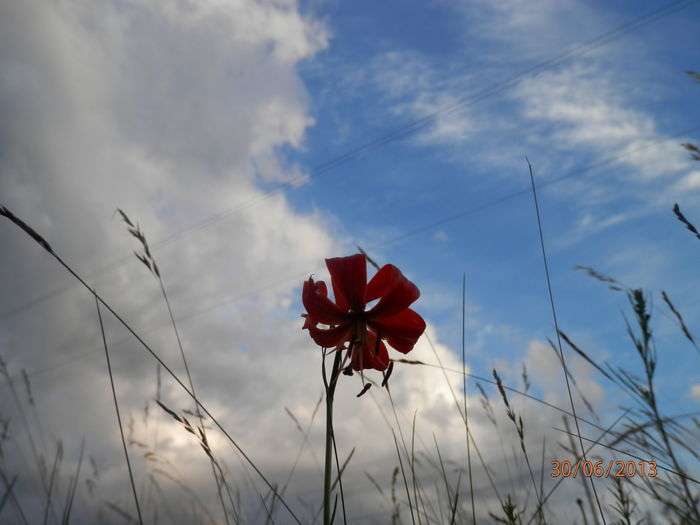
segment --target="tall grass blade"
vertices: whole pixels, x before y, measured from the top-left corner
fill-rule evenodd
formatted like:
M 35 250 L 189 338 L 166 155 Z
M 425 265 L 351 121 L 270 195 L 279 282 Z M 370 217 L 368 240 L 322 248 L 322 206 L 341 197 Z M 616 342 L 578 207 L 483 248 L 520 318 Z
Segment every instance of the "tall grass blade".
M 83 437 L 81 444 L 78 463 L 73 477 L 69 486 L 67 498 L 62 517 L 62 524 L 66 525 L 70 522 L 70 518 L 78 484 L 83 460 L 85 444 L 85 440 Z
M 438 362 L 438 365 L 428 365 L 421 362 L 411 363 L 416 364 L 436 367 L 441 369 L 445 382 L 449 389 L 457 411 L 466 426 L 465 415 L 460 406 L 459 401 L 450 382 L 446 372 L 448 370 L 444 367 L 435 347 L 430 338 L 426 333 L 426 338 L 432 351 Z M 499 491 L 492 474 L 485 461 L 476 442 L 469 431 L 469 435 L 482 467 L 499 502 L 502 506 L 502 499 Z M 470 374 L 470 377 L 479 378 L 471 374 Z M 453 371 L 457 373 L 462 373 L 458 371 Z
M 668 307 L 676 318 L 685 337 L 690 341 L 697 350 L 700 350 L 696 342 L 694 337 L 689 330 L 681 314 L 677 309 L 666 292 L 662 290 L 662 298 Z
M 41 238 L 37 240 L 31 233 L 25 229 L 26 225 L 10 212 L 7 208 L 3 207 L 0 211 L 0 216 L 4 216 L 23 230 L 29 235 L 70 274 L 100 302 L 139 343 L 147 353 L 151 355 L 190 398 L 194 400 L 203 412 L 207 415 L 226 438 L 269 488 L 276 492 L 272 484 L 252 460 L 200 400 L 195 396 L 178 376 L 174 372 L 131 326 L 126 322 L 120 314 L 95 291 L 92 287 Z M 284 499 L 279 499 L 295 523 L 302 524 L 294 512 Z
M 673 209 L 673 211 L 676 217 L 681 223 L 685 225 L 686 229 L 692 233 L 696 238 L 700 239 L 700 233 L 697 229 L 685 216 L 680 209 L 679 205 L 675 202 Z
M 415 519 L 412 500 L 402 460 L 401 455 L 395 433 L 392 428 L 392 433 L 397 455 L 399 460 L 400 469 L 403 477 L 405 489 L 412 521 L 413 525 L 415 525 Z
M 137 493 L 130 459 L 126 442 L 120 410 L 115 386 L 108 345 L 106 338 L 100 305 L 96 295 L 95 297 L 96 307 L 98 315 L 101 336 L 105 352 L 105 355 L 112 394 L 119 429 L 130 481 L 133 496 L 139 524 L 143 525 L 143 519 Z
M 579 421 L 576 415 L 576 410 L 568 375 L 564 353 L 562 347 L 556 309 L 552 289 L 547 255 L 544 240 L 541 216 L 532 165 L 526 157 L 528 167 L 535 209 L 541 250 L 549 299 L 553 321 L 555 326 L 559 352 L 563 369 L 566 386 L 571 408 L 574 418 L 576 429 L 579 439 L 581 449 L 584 454 L 584 461 L 586 461 L 585 450 L 581 436 Z M 603 525 L 607 524 L 600 501 L 598 496 L 593 477 L 589 479 L 596 501 Z
M 630 409 L 626 409 L 611 425 L 607 427 L 591 445 L 585 450 L 586 454 L 593 450 L 594 447 L 599 444 L 606 435 L 610 433 L 615 426 L 630 412 Z M 545 504 L 564 481 L 564 480 L 569 478 L 560 477 L 548 492 L 542 499 L 542 503 Z M 539 515 L 539 508 L 535 510 L 527 524 L 528 525 Z
M 462 322 L 461 339 L 462 361 L 463 383 L 463 405 L 465 425 L 465 431 L 467 450 L 467 461 L 469 484 L 472 513 L 472 520 L 475 525 L 477 523 L 476 516 L 473 482 L 471 454 L 469 423 L 467 400 L 467 385 L 466 362 L 466 325 L 467 321 L 466 314 L 466 274 L 463 274 L 462 283 Z M 455 498 L 455 508 L 456 506 L 457 496 Z
M 495 369 L 493 369 L 493 374 L 506 409 L 506 414 L 508 418 L 513 424 L 516 430 L 519 440 L 520 446 L 530 477 L 531 482 L 537 499 L 540 512 L 541 521 L 544 522 L 544 511 L 541 493 L 538 490 L 537 484 L 534 477 L 534 474 L 526 447 L 524 435 L 524 423 L 521 416 L 516 415 L 510 403 L 500 377 Z
M 2 479 L 4 485 L 8 496 L 11 498 L 16 510 L 22 521 L 26 525 L 28 525 L 28 521 L 20 503 L 14 491 L 13 485 L 9 480 L 3 469 L 0 463 L 0 479 Z
M 180 334 L 166 289 L 165 282 L 158 265 L 149 247 L 147 239 L 139 226 L 135 226 L 124 211 L 117 207 L 117 211 L 127 225 L 129 233 L 141 243 L 143 254 L 134 253 L 138 260 L 142 262 L 154 276 L 158 282 L 161 293 L 168 312 L 170 321 L 176 340 L 182 362 L 184 366 L 190 390 L 196 397 L 196 392 Z M 210 459 L 211 473 L 216 485 L 217 494 L 224 516 L 226 524 L 230 524 L 228 511 L 224 502 L 222 485 L 226 483 L 224 479 L 220 479 L 214 461 Z M 206 433 L 203 417 L 198 405 L 194 402 L 194 411 L 199 421 L 202 432 Z M 224 474 L 219 468 L 220 475 Z
M 5 492 L 0 500 L 0 517 L 2 514 L 2 512 L 6 504 L 10 499 L 11 495 L 13 495 L 13 490 L 17 480 L 19 476 L 15 476 L 6 488 Z
M 458 503 L 460 491 L 461 479 L 461 472 L 460 472 L 457 483 L 454 500 L 451 511 L 450 525 L 455 525 L 455 522 L 457 514 Z M 472 508 L 473 510 L 473 503 Z
M 596 445 L 629 457 L 638 461 L 648 461 L 648 457 L 647 459 L 624 450 L 609 445 L 604 443 L 595 441 L 584 436 L 582 436 L 582 440 L 593 443 Z M 657 461 L 656 466 L 658 470 L 663 470 L 678 477 L 679 478 L 700 485 L 700 480 L 697 479 L 683 472 L 665 466 Z M 568 432 L 564 429 L 553 427 L 553 429 L 563 433 L 576 436 L 575 433 Z

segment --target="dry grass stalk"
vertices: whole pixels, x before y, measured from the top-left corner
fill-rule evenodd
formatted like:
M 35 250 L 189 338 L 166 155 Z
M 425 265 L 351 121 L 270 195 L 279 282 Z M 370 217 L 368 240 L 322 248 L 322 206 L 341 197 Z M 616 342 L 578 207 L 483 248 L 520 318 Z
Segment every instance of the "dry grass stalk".
M 0 499 L 0 517 L 6 504 L 14 494 L 13 490 L 19 476 L 15 475 L 9 484 L 6 485 L 5 490 L 3 495 Z
M 623 418 L 631 411 L 627 409 L 610 425 L 600 434 L 596 440 L 591 440 L 591 443 L 585 452 L 587 454 L 592 451 L 595 446 L 600 444 L 602 441 Z M 542 499 L 542 504 L 545 504 L 552 496 L 565 480 L 569 479 L 562 476 L 557 481 L 550 489 L 546 495 Z M 538 507 L 528 520 L 527 525 L 530 525 L 539 515 L 540 507 Z
M 70 482 L 62 516 L 61 523 L 67 525 L 70 521 L 71 514 L 76 493 L 84 455 L 85 445 L 85 439 L 83 438 L 81 442 L 79 457 L 75 472 Z
M 185 393 L 196 402 L 198 406 L 212 421 L 237 451 L 269 488 L 275 491 L 271 483 L 258 467 L 207 408 L 162 359 L 115 309 L 108 303 L 69 265 L 33 230 L 11 213 L 8 209 L 3 207 L 0 211 L 0 216 L 4 216 L 23 230 L 50 255 L 71 275 L 86 289 L 93 295 L 100 304 L 106 308 L 152 358 L 156 360 Z M 302 524 L 287 502 L 281 499 L 282 504 L 295 523 Z
M 565 429 L 568 433 L 569 443 L 569 451 L 574 457 L 573 463 L 575 464 L 583 459 L 583 457 L 577 446 L 570 428 L 568 419 L 566 416 L 562 416 Z M 598 516 L 596 512 L 595 506 L 589 485 L 586 482 L 585 476 L 580 476 L 581 484 L 595 525 L 599 524 Z
M 15 508 L 17 514 L 21 520 L 25 525 L 28 525 L 28 521 L 24 512 L 21 504 L 14 490 L 14 484 L 9 480 L 1 463 L 0 464 L 0 478 L 4 485 L 6 491 L 8 495 L 11 499 Z
M 685 148 L 689 153 L 692 160 L 699 161 L 700 161 L 700 148 L 694 144 L 690 143 L 682 143 L 681 146 Z
M 14 404 L 20 417 L 21 422 L 28 440 L 33 461 L 38 473 L 42 491 L 48 497 L 48 473 L 44 456 L 38 451 L 31 426 L 24 405 L 21 401 L 15 385 L 15 383 L 7 364 L 0 354 L 0 376 L 2 376 L 10 390 Z M 4 434 L 8 427 L 5 428 Z M 51 509 L 53 513 L 53 505 Z
M 671 302 L 670 298 L 666 292 L 662 290 L 662 298 L 665 303 L 671 311 L 676 318 L 684 335 L 693 345 L 696 349 L 700 350 L 697 345 L 694 337 L 689 330 L 680 312 L 676 309 L 675 305 Z
M 134 518 L 129 512 L 122 508 L 117 504 L 113 502 L 109 501 L 102 502 L 105 507 L 125 520 L 129 523 L 135 523 L 137 522 Z
M 181 416 L 161 402 L 156 403 L 176 421 L 182 425 L 185 430 L 196 438 L 200 446 L 210 461 L 215 467 L 221 479 L 225 480 L 224 472 L 219 462 L 214 455 L 209 444 L 206 433 L 202 427 L 192 425 L 186 417 Z M 228 495 L 234 520 L 238 523 L 240 519 L 240 515 L 236 507 L 229 489 Z M 228 510 L 224 515 L 228 517 Z
M 550 347 L 553 351 L 559 361 L 565 372 L 569 377 L 569 379 L 579 397 L 586 407 L 586 408 L 596 421 L 599 421 L 599 417 L 593 406 L 586 397 L 581 390 L 574 376 L 565 365 L 556 347 L 551 339 L 547 338 Z
M 108 373 L 115 410 L 127 467 L 139 524 L 143 525 L 143 518 L 135 484 L 133 472 L 129 455 L 119 406 L 113 374 L 111 365 L 111 361 L 100 306 L 97 296 L 95 296 L 96 309 L 98 314 L 99 326 L 105 354 Z
M 685 225 L 686 229 L 696 236 L 696 238 L 700 239 L 700 233 L 697 229 L 685 216 L 681 211 L 679 205 L 675 202 L 673 209 L 674 214 L 681 223 Z
M 525 442 L 524 431 L 524 423 L 522 417 L 516 415 L 511 405 L 500 377 L 495 369 L 493 369 L 493 375 L 505 406 L 508 419 L 513 423 L 517 433 L 521 450 L 529 473 L 532 484 L 538 502 L 538 506 L 541 521 L 544 522 L 544 509 L 542 495 L 538 490 Z
M 403 478 L 406 495 L 413 525 L 416 523 L 414 513 L 413 506 L 413 502 L 411 496 L 405 471 L 401 457 L 401 453 L 399 449 L 398 443 L 395 433 L 392 428 L 392 433 L 396 451 L 399 461 L 400 470 Z M 398 503 L 397 506 L 398 509 Z
M 518 511 L 517 506 L 513 502 L 510 494 L 507 494 L 506 498 L 502 506 L 503 516 L 498 516 L 492 513 L 489 513 L 490 517 L 496 522 L 508 525 L 521 525 L 522 523 L 521 511 Z
M 392 472 L 391 491 L 391 499 L 393 506 L 393 510 L 391 518 L 392 522 L 392 525 L 398 525 L 400 522 L 400 507 L 396 495 L 396 486 L 398 475 L 400 470 L 397 465 Z
M 462 420 L 466 426 L 465 416 L 460 407 L 459 402 L 447 375 L 447 369 L 443 366 L 438 353 L 430 337 L 426 333 L 426 339 L 439 365 L 429 365 L 420 361 L 412 362 L 406 364 L 429 366 L 433 366 L 441 369 L 445 382 L 449 389 L 456 408 Z M 467 433 L 472 442 L 476 453 L 481 465 L 489 480 L 490 485 L 502 507 L 503 501 L 491 471 L 486 463 L 476 442 L 471 432 Z M 468 374 L 474 379 L 484 380 L 472 374 Z
M 602 273 L 588 266 L 576 265 L 574 269 L 579 270 L 585 272 L 589 276 L 607 285 L 610 290 L 617 291 L 624 291 L 627 287 L 619 283 L 616 279 Z
M 551 314 L 556 333 L 558 346 L 557 347 L 561 360 L 562 368 L 564 375 L 566 389 L 570 403 L 571 411 L 574 416 L 576 431 L 579 436 L 580 447 L 583 452 L 584 448 L 583 442 L 580 436 L 581 432 L 569 380 L 565 358 L 559 334 L 559 327 L 556 307 L 551 283 L 548 258 L 545 246 L 541 214 L 540 209 L 534 175 L 532 165 L 526 157 L 531 185 L 539 237 L 539 243 L 541 251 L 548 297 L 551 310 Z M 595 498 L 600 516 L 604 525 L 606 524 L 605 518 L 592 476 L 589 481 Z
M 121 215 L 122 219 L 126 224 L 128 232 L 141 243 L 142 253 L 134 252 L 136 257 L 152 274 L 158 282 L 162 296 L 168 311 L 171 323 L 176 339 L 181 358 L 183 363 L 191 392 L 196 396 L 196 391 L 191 374 L 188 360 L 186 356 L 164 281 L 157 263 L 151 251 L 146 237 L 138 223 L 134 224 L 123 210 L 117 208 L 117 212 Z M 227 525 L 230 523 L 227 509 L 223 497 L 223 487 L 227 485 L 227 480 L 218 477 L 223 474 L 220 468 L 218 470 L 212 460 L 210 465 L 212 476 L 215 482 L 218 496 Z M 194 411 L 200 423 L 199 427 L 206 442 L 206 429 L 201 411 L 197 403 L 194 402 Z M 160 402 L 160 364 L 157 368 L 158 385 L 157 401 Z
M 633 525 L 633 515 L 637 507 L 634 501 L 628 492 L 624 488 L 622 479 L 618 477 L 613 477 L 613 488 L 610 489 L 611 494 L 613 495 L 614 501 L 612 508 L 620 518 L 615 525 Z

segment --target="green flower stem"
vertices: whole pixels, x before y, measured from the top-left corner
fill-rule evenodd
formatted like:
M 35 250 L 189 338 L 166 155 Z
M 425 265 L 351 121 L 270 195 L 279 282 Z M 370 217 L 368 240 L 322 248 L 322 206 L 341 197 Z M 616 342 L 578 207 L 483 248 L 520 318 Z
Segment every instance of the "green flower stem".
M 325 356 L 324 354 L 323 375 L 324 383 L 326 394 L 326 429 L 325 452 L 324 487 L 323 512 L 324 520 L 324 525 L 331 525 L 331 485 L 333 449 L 333 404 L 336 385 L 341 369 L 342 351 L 336 350 L 332 368 L 330 382 L 327 381 L 325 369 Z

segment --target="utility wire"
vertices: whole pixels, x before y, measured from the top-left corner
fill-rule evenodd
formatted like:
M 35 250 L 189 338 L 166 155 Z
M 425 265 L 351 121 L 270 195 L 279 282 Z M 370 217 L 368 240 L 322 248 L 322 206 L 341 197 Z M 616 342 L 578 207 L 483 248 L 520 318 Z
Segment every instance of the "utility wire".
M 497 207 L 514 199 L 530 194 L 531 188 L 527 186 L 496 198 L 478 206 L 469 208 L 453 214 L 448 215 L 410 230 L 383 242 L 370 245 L 368 249 L 384 248 L 448 223 Z M 308 275 L 307 271 L 270 282 L 263 286 L 224 299 L 213 304 L 186 315 L 181 316 L 176 319 L 178 323 L 198 317 L 220 308 L 248 298 L 253 298 L 263 292 L 294 281 L 302 279 Z M 623 154 L 610 157 L 560 176 L 549 178 L 537 184 L 539 188 L 549 187 L 574 177 L 613 163 L 631 155 L 649 149 L 649 144 L 642 147 L 627 151 Z M 29 372 L 27 377 L 34 378 L 40 375 L 49 373 L 95 354 L 100 349 L 93 349 L 70 357 L 61 363 Z M 679 137 L 700 129 L 700 125 L 683 130 L 673 137 Z M 143 332 L 146 336 L 167 326 L 162 325 Z M 114 346 L 129 340 L 129 336 L 116 341 Z M 656 143 L 668 139 L 664 138 L 652 142 Z
M 566 51 L 523 70 L 502 81 L 494 83 L 470 95 L 461 98 L 453 104 L 446 106 L 408 123 L 386 134 L 359 145 L 311 169 L 309 175 L 300 176 L 277 186 L 239 204 L 230 209 L 219 212 L 189 226 L 174 232 L 153 243 L 152 248 L 163 247 L 178 241 L 186 235 L 209 227 L 222 221 L 238 212 L 246 210 L 281 192 L 291 184 L 313 178 L 318 178 L 368 151 L 382 147 L 411 135 L 425 128 L 436 121 L 439 117 L 476 104 L 517 85 L 519 81 L 561 64 L 571 57 L 587 53 L 600 48 L 629 33 L 653 22 L 687 8 L 700 0 L 678 0 L 639 16 L 598 36 L 574 46 Z M 17 307 L 0 313 L 0 319 L 10 317 L 33 307 L 74 287 L 74 284 L 46 292 Z M 117 259 L 84 276 L 93 278 L 118 267 L 127 261 L 132 259 L 130 255 Z

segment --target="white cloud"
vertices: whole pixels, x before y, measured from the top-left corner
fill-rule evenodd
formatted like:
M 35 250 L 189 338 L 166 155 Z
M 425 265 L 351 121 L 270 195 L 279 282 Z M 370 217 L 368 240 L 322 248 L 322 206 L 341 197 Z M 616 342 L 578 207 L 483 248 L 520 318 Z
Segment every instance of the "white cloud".
M 464 0 L 460 2 L 448 2 L 448 6 L 461 12 L 465 19 L 465 32 L 502 45 L 508 48 L 508 53 L 502 54 L 491 51 L 492 58 L 501 62 L 520 61 L 527 59 L 541 59 L 549 57 L 553 49 L 561 49 L 571 44 L 572 35 L 588 36 L 585 31 L 595 31 L 599 26 L 602 18 L 597 11 L 577 0 L 547 0 L 540 2 L 535 6 L 524 0 L 506 0 L 499 2 L 490 2 L 486 0 Z
M 455 87 L 466 83 L 470 77 L 463 73 L 447 77 L 444 71 L 439 71 L 420 54 L 407 52 L 391 51 L 380 55 L 374 58 L 369 68 L 370 81 L 383 93 L 389 104 L 389 110 L 395 116 L 400 116 L 413 121 L 426 121 L 425 129 L 421 129 L 414 139 L 420 145 L 455 145 L 467 140 L 477 129 L 473 114 L 463 108 L 458 111 L 445 112 L 444 108 L 457 107 L 463 94 Z
M 689 173 L 685 176 L 676 184 L 676 188 L 678 192 L 688 192 L 697 191 L 700 187 L 700 171 L 696 170 Z
M 690 393 L 693 398 L 697 400 L 700 400 L 700 384 L 696 384 L 691 386 Z
M 628 178 L 633 182 L 648 181 L 655 178 L 677 174 L 689 167 L 685 154 L 678 144 L 678 140 L 666 138 L 656 130 L 654 119 L 650 115 L 627 107 L 629 103 L 614 84 L 614 80 L 602 74 L 598 67 L 574 65 L 560 71 L 543 73 L 522 82 L 516 95 L 523 103 L 523 114 L 526 118 L 552 124 L 550 140 L 557 149 L 570 151 L 576 148 L 584 147 L 604 156 L 619 156 L 617 163 L 634 168 L 634 174 Z
M 562 407 L 570 406 L 565 384 L 561 363 L 551 347 L 545 343 L 537 341 L 531 341 L 525 362 L 529 371 L 536 374 L 539 384 L 544 389 L 546 399 Z M 565 356 L 567 366 L 575 378 L 575 383 L 572 387 L 576 400 L 582 394 L 595 408 L 600 408 L 604 399 L 604 393 L 602 387 L 592 376 L 592 369 L 579 358 L 569 352 Z M 583 406 L 577 400 L 577 405 Z
M 592 211 L 590 207 L 579 216 L 573 226 L 565 235 L 557 239 L 556 246 L 560 248 L 570 247 L 582 241 L 591 236 L 619 226 L 628 221 L 639 217 L 645 213 L 638 210 L 632 211 L 622 211 L 615 213 L 605 213 L 605 211 Z
M 446 242 L 450 239 L 448 235 L 445 231 L 441 230 L 437 230 L 433 235 L 433 239 L 437 241 L 442 243 Z
M 321 389 L 319 352 L 300 328 L 298 286 L 304 273 L 316 271 L 322 258 L 346 247 L 328 234 L 326 217 L 296 212 L 282 195 L 266 196 L 257 186 L 258 181 L 299 181 L 305 174 L 278 154 L 281 147 L 303 148 L 306 129 L 314 123 L 295 66 L 327 45 L 328 32 L 317 22 L 299 14 L 298 3 L 288 0 L 257 2 L 233 1 L 97 4 L 68 1 L 48 6 L 41 2 L 4 3 L 0 9 L 0 62 L 6 65 L 0 78 L 0 108 L 5 119 L 0 134 L 0 189 L 6 204 L 38 229 L 82 273 L 130 252 L 134 244 L 111 212 L 118 205 L 139 220 L 151 240 L 162 238 L 220 210 L 236 208 L 236 212 L 154 249 L 165 278 L 199 395 L 273 481 L 285 480 L 302 440 L 283 409 L 288 408 L 306 425 Z M 75 464 L 79 439 L 83 436 L 101 474 L 94 499 L 84 494 L 74 512 L 83 523 L 99 522 L 90 503 L 110 500 L 131 509 L 92 301 L 84 291 L 74 287 L 0 324 L 1 351 L 13 371 L 49 368 L 85 353 L 67 365 L 32 377 L 39 417 L 49 438 L 58 435 L 66 442 L 66 472 Z M 205 456 L 188 435 L 150 404 L 151 419 L 142 418 L 142 407 L 154 397 L 154 365 L 119 325 L 106 317 L 122 410 L 133 417 L 133 437 L 152 447 L 157 425 L 162 466 L 194 487 L 213 514 L 217 506 Z M 343 380 L 337 397 L 336 428 L 341 456 L 358 447 L 345 480 L 350 507 L 356 516 L 387 508 L 364 474 L 365 470 L 387 484 L 396 461 L 391 434 L 373 396 L 390 422 L 394 415 L 384 390 L 374 388 L 358 401 L 358 376 Z M 431 451 L 434 431 L 449 463 L 451 480 L 464 462 L 464 430 L 441 369 L 417 365 L 397 365 L 391 382 L 393 399 L 406 438 L 417 411 L 416 450 Z M 179 373 L 184 372 L 156 283 L 133 258 L 130 263 L 88 278 Z M 3 311 L 71 280 L 21 234 L 3 222 L 3 268 L 9 269 L 2 301 Z M 499 445 L 500 436 L 512 437 L 496 392 L 489 389 L 500 427 L 493 428 L 478 407 L 472 411 L 474 434 L 499 483 L 507 483 L 507 469 L 517 480 L 526 471 L 518 459 L 510 468 Z M 455 99 L 452 94 L 411 93 L 414 86 L 434 87 L 430 72 L 411 69 L 391 79 L 398 108 L 419 116 Z M 287 498 L 303 514 L 298 497 L 319 504 L 317 461 L 308 452 L 303 454 Z M 546 380 L 558 370 L 552 356 L 533 344 L 526 358 L 533 382 L 542 381 L 547 399 L 562 400 L 561 384 Z M 212 447 L 231 469 L 231 480 L 241 489 L 253 515 L 258 500 L 228 443 L 216 432 L 209 433 Z M 559 415 L 519 400 L 515 404 L 528 423 L 527 438 L 534 451 Z M 26 455 L 9 457 L 2 467 L 25 473 L 29 454 L 14 407 L 4 395 L 0 407 L 13 423 L 10 446 Z M 464 115 L 440 122 L 431 132 L 437 141 L 462 140 L 472 132 L 472 121 Z M 188 522 L 189 500 L 172 481 L 161 479 L 166 505 L 177 515 L 164 520 Z M 462 365 L 430 325 L 427 331 L 445 368 L 459 371 Z M 476 476 L 481 513 L 497 509 L 482 467 Z M 167 378 L 163 386 L 163 400 L 179 411 L 191 404 Z M 592 402 L 601 402 L 601 390 L 574 361 L 573 366 Z M 40 491 L 24 473 L 17 491 L 33 505 Z M 408 357 L 435 364 L 433 352 L 424 338 Z M 147 463 L 138 444 L 131 448 L 139 482 L 144 483 Z M 310 447 L 318 452 L 323 438 L 322 411 L 310 433 Z M 458 396 L 462 376 L 450 370 L 451 387 Z M 68 484 L 66 473 L 60 477 L 58 493 Z M 384 523 L 381 516 L 365 518 L 366 522 Z M 143 490 L 145 509 L 154 503 Z M 435 301 L 445 306 L 450 298 L 446 294 Z M 429 480 L 438 476 L 423 465 Z M 473 395 L 469 406 L 479 407 Z
M 283 364 L 304 355 L 318 365 L 300 332 L 295 303 L 302 274 L 315 270 L 324 256 L 339 252 L 339 242 L 329 236 L 319 215 L 296 213 L 281 195 L 267 196 L 255 185 L 259 179 L 298 182 L 306 175 L 278 154 L 279 147 L 302 148 L 306 129 L 313 124 L 296 65 L 326 46 L 327 33 L 321 24 L 300 14 L 296 2 L 133 2 L 126 5 L 66 2 L 47 5 L 41 2 L 10 3 L 0 6 L 1 45 L 0 107 L 5 118 L 0 138 L 0 185 L 4 203 L 48 238 L 58 251 L 83 274 L 130 253 L 135 245 L 112 212 L 118 205 L 139 221 L 152 243 L 224 209 L 237 209 L 225 218 L 155 248 L 191 363 L 196 386 L 209 406 L 227 425 L 245 420 L 245 427 L 231 432 L 246 445 L 258 440 L 255 426 L 275 437 L 274 426 L 285 417 L 280 402 L 290 385 Z M 32 378 L 40 416 L 48 435 L 64 438 L 69 467 L 77 458 L 77 445 L 82 436 L 102 473 L 98 495 L 131 510 L 97 331 L 94 305 L 81 289 L 74 286 L 22 313 L 1 320 L 2 353 L 14 374 L 69 364 Z M 111 270 L 90 275 L 89 279 L 179 373 L 183 370 L 154 280 L 134 260 Z M 1 308 L 4 312 L 49 290 L 72 283 L 18 231 L 3 221 L 3 266 L 10 276 Z M 154 395 L 154 368 L 124 331 L 107 315 L 107 331 L 112 348 L 117 386 L 124 413 L 133 415 L 135 436 L 151 445 L 154 419 L 145 433 L 139 411 Z M 193 488 L 206 487 L 204 500 L 215 501 L 202 452 L 160 415 L 162 459 L 188 467 L 178 470 Z M 4 394 L 0 409 L 11 421 L 11 448 L 16 458 L 3 466 L 11 471 L 28 466 L 16 452 L 29 456 L 15 409 Z M 192 405 L 166 380 L 163 399 L 178 409 Z M 17 488 L 28 499 L 40 494 L 29 475 Z M 139 480 L 144 480 L 143 451 L 135 445 L 132 451 Z M 81 522 L 95 521 L 84 498 L 74 514 Z M 177 486 L 162 481 L 168 501 L 178 498 Z M 273 379 L 266 395 L 254 394 L 267 375 Z M 220 437 L 212 433 L 212 444 L 228 457 Z M 280 441 L 290 446 L 297 442 L 282 434 Z M 60 477 L 60 491 L 66 488 L 67 474 Z
M 268 197 L 256 185 L 259 180 L 295 180 L 304 173 L 286 165 L 279 147 L 304 147 L 304 133 L 313 121 L 308 112 L 307 95 L 295 71 L 296 62 L 321 48 L 316 23 L 298 15 L 295 3 L 238 2 L 131 4 L 121 7 L 75 2 L 52 4 L 26 2 L 2 4 L 0 60 L 7 65 L 0 79 L 0 103 L 4 116 L 0 186 L 5 204 L 28 221 L 116 307 L 179 375 L 184 371 L 156 282 L 135 259 L 107 271 L 91 272 L 132 251 L 134 243 L 113 211 L 118 205 L 139 222 L 152 243 L 222 210 L 237 209 L 225 217 L 153 247 L 163 273 L 198 393 L 205 403 L 270 478 L 278 482 L 286 477 L 302 440 L 284 410 L 287 406 L 306 425 L 321 389 L 319 352 L 301 330 L 298 287 L 304 274 L 316 271 L 323 257 L 342 252 L 342 241 L 328 235 L 325 216 L 297 213 L 280 193 Z M 64 440 L 66 457 L 57 492 L 63 496 L 83 435 L 100 477 L 86 467 L 85 478 L 97 481 L 92 498 L 82 488 L 73 514 L 78 522 L 108 521 L 107 510 L 96 516 L 98 505 L 108 500 L 132 512 L 92 299 L 19 231 L 2 222 L 3 264 L 9 274 L 1 308 L 4 312 L 49 290 L 68 286 L 66 291 L 1 321 L 2 353 L 15 377 L 26 367 L 30 376 L 46 444 L 36 445 L 49 458 L 54 435 Z M 156 495 L 145 480 L 149 463 L 143 453 L 156 447 L 160 468 L 195 489 L 211 513 L 219 513 L 205 455 L 182 429 L 150 402 L 148 419 L 142 410 L 155 396 L 155 366 L 122 327 L 105 316 L 118 394 L 133 444 L 130 448 L 144 508 L 151 515 Z M 375 512 L 383 506 L 363 474 L 366 469 L 380 479 L 395 464 L 393 438 L 370 396 L 355 398 L 362 385 L 357 376 L 341 384 L 336 410 L 341 456 L 358 447 L 345 482 L 354 513 Z M 393 374 L 393 397 L 405 433 L 416 410 L 420 449 L 430 447 L 433 428 L 450 456 L 462 457 L 463 433 L 440 369 L 402 364 Z M 31 462 L 19 415 L 9 396 L 3 395 L 0 410 L 12 428 L 3 469 L 26 472 Z M 247 481 L 248 468 L 240 464 L 223 436 L 212 430 L 210 441 L 254 515 L 258 499 Z M 298 495 L 317 505 L 319 498 L 317 466 L 309 452 L 303 455 L 287 497 L 299 513 Z M 189 522 L 189 500 L 174 483 L 156 472 L 163 492 L 165 520 Z M 166 376 L 161 399 L 180 411 L 192 404 Z M 31 502 L 42 493 L 35 475 L 22 476 L 17 488 L 22 501 Z M 444 365 L 458 370 L 457 360 L 429 329 Z M 311 431 L 310 444 L 318 452 L 323 439 L 322 412 Z M 435 362 L 424 339 L 409 357 Z M 393 417 L 386 396 L 379 389 L 373 394 L 387 417 Z M 32 522 L 43 505 L 26 505 Z M 38 434 L 40 430 L 32 415 L 28 424 Z

